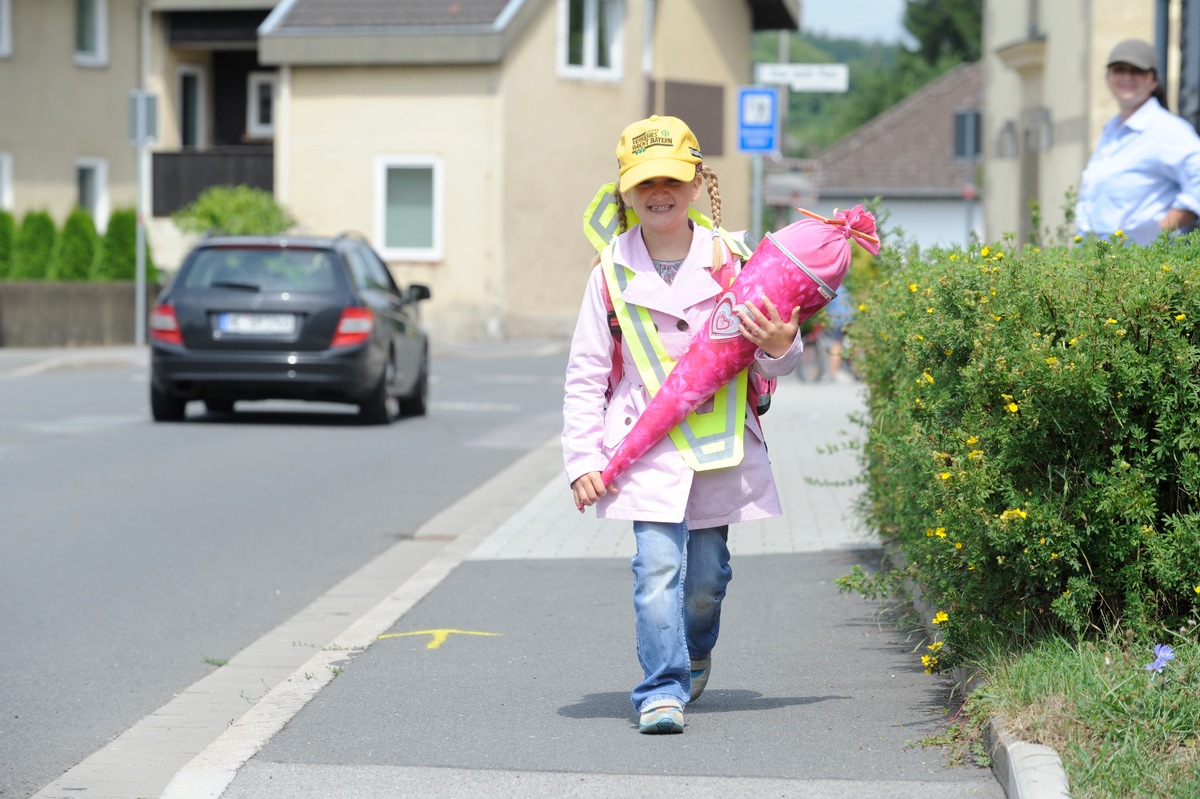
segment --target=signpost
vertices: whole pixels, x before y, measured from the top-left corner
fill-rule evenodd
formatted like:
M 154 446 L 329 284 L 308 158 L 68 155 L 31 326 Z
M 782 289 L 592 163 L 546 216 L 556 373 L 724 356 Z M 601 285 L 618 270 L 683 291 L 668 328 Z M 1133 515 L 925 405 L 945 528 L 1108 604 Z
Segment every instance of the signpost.
M 760 235 L 763 198 L 762 153 L 779 154 L 781 121 L 787 110 L 781 111 L 783 89 L 756 86 L 739 88 L 739 147 L 741 152 L 753 155 L 752 220 L 752 233 Z M 849 87 L 849 69 L 847 64 L 833 63 L 760 63 L 755 66 L 755 79 L 757 84 L 784 85 L 797 92 L 824 92 L 845 93 Z M 774 133 L 769 139 L 764 132 L 767 127 L 768 113 Z
M 130 131 L 131 139 L 136 148 L 136 252 L 135 343 L 140 347 L 146 343 L 146 265 L 145 260 L 146 240 L 144 216 L 144 172 L 147 147 L 156 141 L 157 127 L 157 97 L 155 93 L 145 90 L 132 90 L 130 94 Z
M 781 91 L 776 88 L 754 86 L 739 88 L 738 105 L 738 151 L 752 156 L 752 201 L 750 229 L 755 236 L 762 235 L 762 209 L 763 155 L 778 155 L 780 151 L 781 123 Z
M 761 84 L 786 84 L 794 91 L 845 93 L 849 87 L 849 69 L 847 64 L 835 63 L 759 63 L 755 69 L 755 81 Z

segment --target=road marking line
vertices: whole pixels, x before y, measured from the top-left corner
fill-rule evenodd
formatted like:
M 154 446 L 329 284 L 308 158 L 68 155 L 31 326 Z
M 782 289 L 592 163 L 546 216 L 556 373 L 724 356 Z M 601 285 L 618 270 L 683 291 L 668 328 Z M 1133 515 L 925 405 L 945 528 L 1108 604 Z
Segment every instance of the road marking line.
M 431 635 L 431 641 L 426 645 L 426 649 L 438 649 L 448 638 L 450 634 L 498 637 L 503 634 L 497 633 L 458 630 L 454 629 L 438 629 L 379 635 L 376 640 L 381 640 L 391 638 L 425 635 Z

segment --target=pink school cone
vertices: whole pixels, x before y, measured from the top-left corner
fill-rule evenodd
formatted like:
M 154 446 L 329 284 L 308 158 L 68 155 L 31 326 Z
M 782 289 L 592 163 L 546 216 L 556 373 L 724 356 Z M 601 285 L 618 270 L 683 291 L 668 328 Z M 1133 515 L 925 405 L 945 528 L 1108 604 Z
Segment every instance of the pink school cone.
M 601 475 L 605 485 L 610 485 L 631 464 L 738 373 L 752 363 L 757 347 L 741 335 L 736 309 L 750 301 L 764 311 L 763 297 L 769 298 L 785 320 L 796 306 L 801 309 L 800 322 L 818 312 L 836 293 L 850 264 L 852 236 L 873 255 L 880 249 L 873 216 L 859 205 L 830 219 L 800 209 L 807 216 L 764 238 L 727 292 L 721 296 L 709 322 L 693 340 L 616 451 Z

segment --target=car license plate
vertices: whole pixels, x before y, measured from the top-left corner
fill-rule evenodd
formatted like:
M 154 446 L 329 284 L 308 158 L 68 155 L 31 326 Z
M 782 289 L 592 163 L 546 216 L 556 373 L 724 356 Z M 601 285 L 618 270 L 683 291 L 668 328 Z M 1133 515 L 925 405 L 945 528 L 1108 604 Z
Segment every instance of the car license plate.
M 242 335 L 267 335 L 274 336 L 294 334 L 296 327 L 296 317 L 292 314 L 244 313 L 221 313 L 218 319 L 218 330 L 223 333 Z

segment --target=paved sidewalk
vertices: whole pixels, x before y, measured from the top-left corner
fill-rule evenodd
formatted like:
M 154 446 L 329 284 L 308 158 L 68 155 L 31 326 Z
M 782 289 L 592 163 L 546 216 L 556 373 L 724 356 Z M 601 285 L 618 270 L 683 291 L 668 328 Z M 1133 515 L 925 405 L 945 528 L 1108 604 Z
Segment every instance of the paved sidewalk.
M 639 736 L 628 693 L 639 674 L 633 642 L 629 527 L 575 511 L 564 483 L 556 441 L 548 441 L 501 481 L 511 487 L 518 469 L 540 474 L 531 491 L 498 523 L 481 523 L 486 497 L 476 497 L 476 512 L 459 515 L 457 535 L 422 570 L 268 695 L 174 778 L 163 797 L 361 797 L 365 796 L 500 797 L 637 796 L 660 791 L 707 797 L 1004 797 L 1004 790 L 988 769 L 945 766 L 943 751 L 919 745 L 943 726 L 949 686 L 945 678 L 924 675 L 919 660 L 920 640 L 908 638 L 879 617 L 877 605 L 839 591 L 833 581 L 856 564 L 878 565 L 879 546 L 854 520 L 856 460 L 853 451 L 817 452 L 858 433 L 845 417 L 861 403 L 858 384 L 808 385 L 790 381 L 782 386 L 765 425 L 785 508 L 783 518 L 736 526 L 731 533 L 734 572 L 708 692 L 686 712 L 688 727 L 683 736 Z M 448 534 L 445 520 L 417 534 L 431 539 Z

